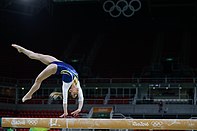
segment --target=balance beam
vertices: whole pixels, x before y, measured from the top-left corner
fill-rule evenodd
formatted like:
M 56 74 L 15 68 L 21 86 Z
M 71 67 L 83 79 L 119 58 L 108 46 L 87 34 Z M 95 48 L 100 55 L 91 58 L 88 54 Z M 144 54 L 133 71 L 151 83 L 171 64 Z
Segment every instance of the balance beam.
M 3 116 L 1 125 L 4 129 L 4 127 L 23 128 L 39 127 L 48 128 L 60 128 L 79 129 L 140 129 L 161 130 L 197 130 L 197 119 L 102 119 L 82 118 L 8 118 L 4 117 Z

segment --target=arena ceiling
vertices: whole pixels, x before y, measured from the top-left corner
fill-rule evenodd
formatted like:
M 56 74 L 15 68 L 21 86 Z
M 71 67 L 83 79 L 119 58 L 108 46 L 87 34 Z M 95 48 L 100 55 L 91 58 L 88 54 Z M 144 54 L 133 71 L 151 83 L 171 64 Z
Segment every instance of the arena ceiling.
M 179 43 L 175 43 L 181 38 L 180 32 L 188 32 L 193 33 L 191 37 L 195 37 L 196 31 L 197 1 L 195 0 L 114 0 L 112 1 L 108 0 L 0 0 L 0 43 L 1 50 L 0 54 L 1 62 L 0 76 L 24 78 L 35 78 L 37 75 L 45 66 L 38 62 L 31 60 L 20 54 L 10 47 L 11 43 L 17 43 L 35 51 L 53 55 L 70 63 L 79 68 L 78 66 L 82 66 L 86 69 L 79 69 L 88 72 L 90 70 L 96 74 L 92 76 L 111 77 L 130 77 L 134 74 L 132 73 L 141 71 L 152 62 L 154 49 L 155 35 L 162 32 L 167 32 L 171 41 L 165 45 L 171 47 L 173 52 L 178 52 Z M 190 56 L 195 55 L 195 40 L 193 40 L 190 50 Z M 189 57 L 190 61 L 189 64 L 195 68 L 196 64 L 195 63 L 195 57 Z M 83 62 L 79 64 L 72 63 L 72 59 L 79 59 Z M 129 3 L 132 1 L 132 6 L 126 6 L 125 3 Z M 119 7 L 110 8 L 117 3 Z M 118 9 L 122 9 L 121 13 Z M 91 49 L 95 48 L 91 53 Z M 103 43 L 101 44 L 94 44 L 96 43 Z

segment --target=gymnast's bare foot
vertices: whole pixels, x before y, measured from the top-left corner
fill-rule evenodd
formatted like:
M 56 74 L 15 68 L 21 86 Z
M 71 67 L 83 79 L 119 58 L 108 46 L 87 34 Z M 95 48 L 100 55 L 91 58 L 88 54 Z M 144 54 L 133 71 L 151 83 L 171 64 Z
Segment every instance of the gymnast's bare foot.
M 22 99 L 22 102 L 26 102 L 24 101 L 31 99 L 32 97 L 33 96 L 29 96 L 27 93 Z
M 17 49 L 20 54 L 22 52 L 24 48 L 16 44 L 12 44 L 11 46 Z

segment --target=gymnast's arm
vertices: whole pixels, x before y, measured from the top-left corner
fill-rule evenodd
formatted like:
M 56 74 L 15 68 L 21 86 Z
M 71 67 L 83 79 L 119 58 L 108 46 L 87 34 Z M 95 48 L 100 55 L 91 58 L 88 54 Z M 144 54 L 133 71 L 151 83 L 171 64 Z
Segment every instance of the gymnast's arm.
M 83 92 L 80 86 L 78 93 L 78 110 L 80 110 L 80 112 L 83 106 L 84 99 L 83 94 Z
M 59 117 L 66 117 L 68 114 L 67 107 L 67 103 L 68 99 L 67 101 L 68 97 L 68 92 L 70 85 L 70 84 L 63 82 L 62 88 L 63 94 L 62 92 L 63 98 L 63 106 L 64 114 L 63 114 Z
M 78 115 L 79 112 L 81 112 L 83 105 L 84 101 L 83 92 L 80 86 L 79 80 L 77 84 L 78 92 L 78 106 L 77 110 L 73 111 L 71 114 L 75 116 Z

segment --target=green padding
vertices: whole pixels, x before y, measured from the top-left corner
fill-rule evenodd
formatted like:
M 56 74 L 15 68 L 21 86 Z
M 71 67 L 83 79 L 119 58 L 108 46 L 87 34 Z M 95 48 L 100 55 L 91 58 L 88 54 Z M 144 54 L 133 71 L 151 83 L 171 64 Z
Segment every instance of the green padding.
M 11 128 L 10 128 L 8 129 L 6 130 L 8 131 L 15 131 Z
M 31 127 L 29 131 L 48 131 L 49 129 L 48 128 L 44 128 L 32 127 L 32 129 Z

